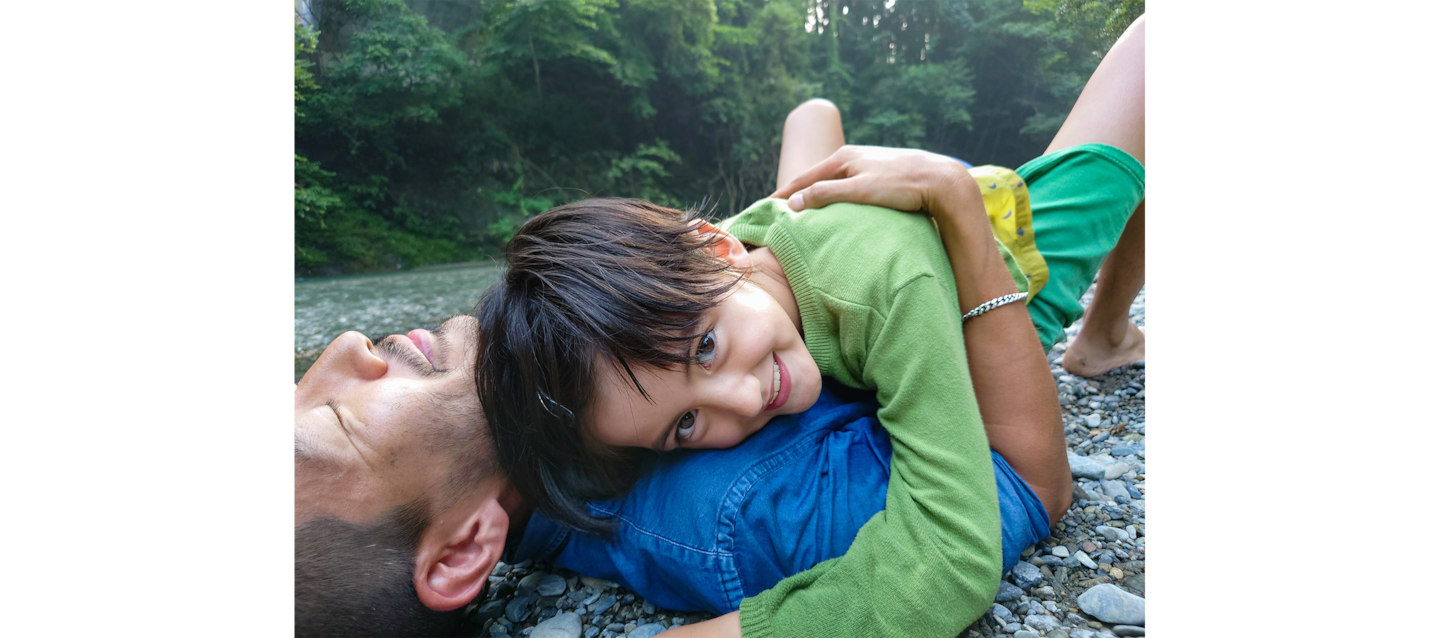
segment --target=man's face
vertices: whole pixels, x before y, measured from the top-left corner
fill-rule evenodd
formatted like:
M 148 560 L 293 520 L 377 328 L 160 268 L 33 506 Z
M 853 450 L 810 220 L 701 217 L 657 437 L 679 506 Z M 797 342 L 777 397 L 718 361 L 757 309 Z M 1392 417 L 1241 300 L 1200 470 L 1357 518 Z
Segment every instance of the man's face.
M 443 496 L 453 456 L 452 441 L 471 439 L 465 433 L 483 425 L 473 378 L 478 335 L 477 321 L 471 316 L 455 316 L 433 331 L 415 330 L 405 335 L 392 335 L 374 344 L 358 332 L 346 332 L 333 341 L 295 387 L 296 522 L 326 514 L 355 522 L 371 521 L 388 509 L 421 500 L 432 504 Z

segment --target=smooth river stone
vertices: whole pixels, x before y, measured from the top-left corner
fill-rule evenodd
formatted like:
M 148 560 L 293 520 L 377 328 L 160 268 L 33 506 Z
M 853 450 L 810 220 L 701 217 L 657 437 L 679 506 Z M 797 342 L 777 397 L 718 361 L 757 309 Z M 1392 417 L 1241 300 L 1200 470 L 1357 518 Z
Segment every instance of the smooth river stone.
M 536 625 L 530 634 L 530 638 L 580 638 L 582 629 L 582 622 L 579 614 L 572 612 L 566 612 L 557 615 Z
M 1106 623 L 1143 626 L 1145 621 L 1145 599 L 1125 591 L 1119 587 L 1112 584 L 1102 584 L 1092 587 L 1078 597 L 1077 602 L 1082 610 L 1088 614 Z

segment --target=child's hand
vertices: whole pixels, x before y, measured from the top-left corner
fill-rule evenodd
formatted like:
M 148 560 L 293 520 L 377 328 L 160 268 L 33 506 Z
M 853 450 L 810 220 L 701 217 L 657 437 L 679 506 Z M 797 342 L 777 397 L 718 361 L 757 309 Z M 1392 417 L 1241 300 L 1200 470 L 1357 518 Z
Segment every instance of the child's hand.
M 860 146 L 844 146 L 770 196 L 788 199 L 789 206 L 795 211 L 822 207 L 835 202 L 846 202 L 873 205 L 904 211 L 937 212 L 937 199 L 958 191 L 967 181 L 972 189 L 974 181 L 962 164 L 953 158 L 918 150 Z

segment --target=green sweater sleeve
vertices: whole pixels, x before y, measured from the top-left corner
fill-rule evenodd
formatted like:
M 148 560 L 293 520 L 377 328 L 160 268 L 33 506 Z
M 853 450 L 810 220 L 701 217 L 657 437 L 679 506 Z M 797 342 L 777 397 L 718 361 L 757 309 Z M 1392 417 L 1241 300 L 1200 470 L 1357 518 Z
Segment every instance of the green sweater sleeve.
M 875 388 L 880 405 L 879 418 L 891 437 L 893 452 L 886 508 L 863 526 L 847 553 L 785 580 L 740 605 L 742 631 L 746 638 L 777 636 L 955 636 L 988 609 L 998 587 L 1001 567 L 1000 530 L 992 464 L 967 365 L 958 310 L 955 306 L 953 277 L 922 273 L 887 285 L 881 273 L 871 273 L 868 292 L 843 283 L 858 279 L 848 274 L 828 292 L 824 283 L 811 280 L 807 261 L 791 252 L 809 252 L 818 268 L 827 251 L 802 250 L 786 233 L 771 233 L 767 237 L 805 305 L 822 317 L 813 322 L 836 330 L 831 354 L 819 357 L 847 363 L 848 371 L 821 369 L 849 384 Z M 807 321 L 807 344 L 822 340 Z M 893 263 L 883 269 L 896 273 Z

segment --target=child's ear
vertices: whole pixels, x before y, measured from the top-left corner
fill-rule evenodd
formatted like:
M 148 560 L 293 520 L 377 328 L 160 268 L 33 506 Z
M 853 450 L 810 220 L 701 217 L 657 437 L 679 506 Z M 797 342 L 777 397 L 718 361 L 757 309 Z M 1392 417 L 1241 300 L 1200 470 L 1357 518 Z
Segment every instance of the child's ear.
M 752 264 L 747 250 L 742 242 L 732 235 L 707 222 L 701 220 L 695 231 L 703 236 L 708 235 L 717 236 L 718 240 L 706 247 L 713 255 L 726 261 L 735 269 L 748 272 Z

